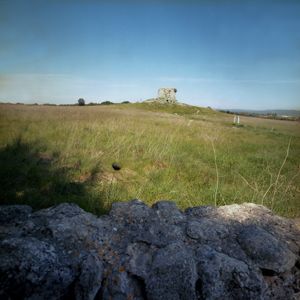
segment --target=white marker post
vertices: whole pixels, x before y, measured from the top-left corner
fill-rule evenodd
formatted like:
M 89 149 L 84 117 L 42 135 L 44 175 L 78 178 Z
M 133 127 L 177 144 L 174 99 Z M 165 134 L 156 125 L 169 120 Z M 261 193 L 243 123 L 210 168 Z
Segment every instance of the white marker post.
M 237 119 L 237 123 L 239 126 L 240 122 L 240 117 L 238 115 Z

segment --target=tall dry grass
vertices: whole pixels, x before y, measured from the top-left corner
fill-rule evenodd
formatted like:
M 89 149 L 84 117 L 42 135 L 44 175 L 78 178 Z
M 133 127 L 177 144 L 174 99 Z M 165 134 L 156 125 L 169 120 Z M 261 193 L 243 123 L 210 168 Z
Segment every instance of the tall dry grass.
M 234 203 L 253 202 L 266 205 L 278 213 L 288 216 L 300 216 L 299 176 L 300 156 L 300 123 L 241 117 L 241 127 L 233 126 L 232 117 L 206 109 L 198 110 L 173 106 L 166 109 L 158 106 L 129 104 L 125 105 L 81 107 L 66 107 L 6 105 L 0 105 L 0 160 L 3 167 L 0 172 L 1 186 L 1 203 L 27 203 L 37 208 L 47 206 L 65 201 L 73 201 L 92 212 L 101 213 L 108 209 L 113 201 L 124 201 L 134 198 L 139 198 L 150 204 L 160 199 L 172 199 L 183 209 L 189 206 L 212 204 L 219 205 Z M 114 171 L 110 165 L 117 161 L 123 168 L 119 171 Z M 17 159 L 19 167 L 13 164 Z

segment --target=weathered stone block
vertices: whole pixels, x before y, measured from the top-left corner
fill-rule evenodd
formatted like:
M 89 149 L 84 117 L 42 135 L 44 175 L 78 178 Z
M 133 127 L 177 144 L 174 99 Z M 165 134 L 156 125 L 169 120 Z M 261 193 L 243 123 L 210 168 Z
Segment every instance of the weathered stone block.
M 158 101 L 164 103 L 175 103 L 177 102 L 176 97 L 177 89 L 175 88 L 160 88 L 158 91 Z

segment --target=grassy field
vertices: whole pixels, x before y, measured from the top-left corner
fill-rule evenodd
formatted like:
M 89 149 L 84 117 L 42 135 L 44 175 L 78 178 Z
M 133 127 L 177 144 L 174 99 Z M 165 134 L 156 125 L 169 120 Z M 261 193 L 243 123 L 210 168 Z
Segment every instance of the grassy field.
M 208 108 L 174 105 L 161 105 L 153 103 L 138 103 L 106 106 L 44 106 L 0 105 L 0 194 L 1 204 L 24 203 L 40 208 L 63 202 L 75 202 L 88 211 L 99 214 L 106 212 L 114 201 L 124 201 L 135 198 L 141 199 L 150 205 L 158 200 L 167 199 L 174 200 L 180 208 L 202 205 L 221 205 L 235 203 L 252 202 L 265 205 L 282 215 L 292 217 L 300 217 L 300 122 L 269 120 L 241 117 L 241 126 L 237 127 L 232 124 L 233 116 L 213 111 Z M 112 162 L 119 162 L 123 168 L 119 171 L 112 170 Z

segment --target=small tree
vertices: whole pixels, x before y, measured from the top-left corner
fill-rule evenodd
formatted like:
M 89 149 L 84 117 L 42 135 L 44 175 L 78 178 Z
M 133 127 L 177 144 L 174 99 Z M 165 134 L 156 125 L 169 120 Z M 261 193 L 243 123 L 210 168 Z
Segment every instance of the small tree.
M 84 106 L 85 104 L 85 100 L 83 98 L 79 98 L 78 103 L 79 106 Z

